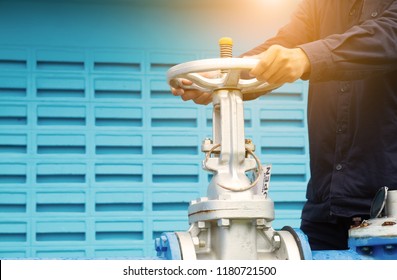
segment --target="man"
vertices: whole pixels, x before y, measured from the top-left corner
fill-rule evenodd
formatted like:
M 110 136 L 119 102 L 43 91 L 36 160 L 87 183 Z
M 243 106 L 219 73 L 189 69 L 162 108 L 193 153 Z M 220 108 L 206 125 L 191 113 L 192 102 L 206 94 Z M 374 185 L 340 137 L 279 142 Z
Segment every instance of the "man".
M 397 0 L 303 0 L 287 25 L 281 28 L 276 36 L 243 55 L 246 56 L 256 55 L 260 60 L 256 67 L 250 71 L 250 75 L 273 84 L 292 82 L 300 78 L 310 80 L 308 104 L 308 123 L 311 177 L 307 189 L 307 201 L 303 209 L 301 228 L 308 236 L 312 250 L 347 249 L 348 230 L 353 223 L 368 218 L 371 201 L 379 188 L 387 186 L 391 189 L 397 189 Z M 179 88 L 172 89 L 173 95 L 181 95 L 183 100 L 192 100 L 200 104 L 208 104 L 211 100 L 211 94 L 190 90 L 185 91 Z

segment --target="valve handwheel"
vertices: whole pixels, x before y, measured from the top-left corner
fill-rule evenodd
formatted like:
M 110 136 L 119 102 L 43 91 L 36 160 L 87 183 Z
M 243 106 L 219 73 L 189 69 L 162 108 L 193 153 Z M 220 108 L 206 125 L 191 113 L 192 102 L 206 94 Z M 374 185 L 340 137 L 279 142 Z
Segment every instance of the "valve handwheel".
M 249 79 L 242 79 L 240 76 L 242 71 L 246 70 L 250 70 L 256 66 L 260 59 L 248 58 L 216 58 L 214 59 L 206 59 L 187 62 L 175 66 L 169 69 L 167 73 L 167 78 L 169 85 L 175 88 L 179 87 L 185 89 L 196 89 L 205 92 L 212 92 L 219 89 L 233 89 L 240 90 L 243 95 L 261 92 L 267 92 L 281 86 L 279 85 L 271 85 L 263 81 L 259 81 L 255 78 Z M 220 73 L 209 78 L 199 73 L 216 72 Z M 181 79 L 185 79 L 191 81 L 193 85 L 184 85 L 181 81 Z
M 232 47 L 233 43 L 231 38 L 224 37 L 219 40 L 220 52 L 221 58 L 198 60 L 180 64 L 170 68 L 167 74 L 167 78 L 169 85 L 175 88 L 194 89 L 204 92 L 212 92 L 219 89 L 239 90 L 243 95 L 270 91 L 280 86 L 276 84 L 271 85 L 266 82 L 257 80 L 256 78 L 246 79 L 241 79 L 241 72 L 253 69 L 259 61 L 259 59 L 249 58 L 232 58 Z M 193 85 L 185 85 L 181 82 L 181 78 L 191 81 Z

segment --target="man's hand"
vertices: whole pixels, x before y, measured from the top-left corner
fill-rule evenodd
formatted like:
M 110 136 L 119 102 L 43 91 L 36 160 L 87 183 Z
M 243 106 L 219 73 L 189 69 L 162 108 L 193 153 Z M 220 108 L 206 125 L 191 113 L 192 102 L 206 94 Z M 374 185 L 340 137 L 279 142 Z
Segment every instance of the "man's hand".
M 186 90 L 181 88 L 171 88 L 171 92 L 176 96 L 180 96 L 182 100 L 186 101 L 191 100 L 193 100 L 196 104 L 207 105 L 212 102 L 212 95 L 211 93 L 199 91 L 200 90 L 190 89 Z M 182 79 L 182 83 L 185 85 L 191 85 L 192 83 L 191 81 L 184 79 Z
M 291 49 L 283 47 L 279 45 L 273 45 L 266 51 L 254 57 L 260 59 L 259 63 L 248 73 L 260 81 L 265 81 L 271 84 L 276 84 L 291 83 L 302 77 L 305 74 L 310 74 L 310 62 L 304 51 L 299 48 L 293 48 Z
M 207 92 L 203 92 L 199 90 L 193 89 L 184 89 L 180 87 L 176 88 L 171 87 L 171 92 L 176 96 L 180 96 L 182 100 L 186 101 L 191 100 L 193 100 L 196 104 L 207 105 L 212 102 L 212 93 Z M 203 77 L 210 78 L 214 77 L 220 73 L 217 71 L 212 71 L 214 72 L 210 72 L 200 73 Z M 186 79 L 181 79 L 182 84 L 188 86 L 192 85 L 192 82 Z

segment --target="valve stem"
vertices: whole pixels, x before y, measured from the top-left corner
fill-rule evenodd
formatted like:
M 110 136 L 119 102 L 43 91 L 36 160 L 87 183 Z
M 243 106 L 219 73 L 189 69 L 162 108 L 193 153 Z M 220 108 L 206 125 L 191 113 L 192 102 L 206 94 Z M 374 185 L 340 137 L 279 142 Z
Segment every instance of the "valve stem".
M 221 37 L 223 38 L 219 39 L 220 53 L 220 57 L 223 58 L 231 58 L 232 56 L 232 51 L 233 41 L 231 38 L 227 37 Z

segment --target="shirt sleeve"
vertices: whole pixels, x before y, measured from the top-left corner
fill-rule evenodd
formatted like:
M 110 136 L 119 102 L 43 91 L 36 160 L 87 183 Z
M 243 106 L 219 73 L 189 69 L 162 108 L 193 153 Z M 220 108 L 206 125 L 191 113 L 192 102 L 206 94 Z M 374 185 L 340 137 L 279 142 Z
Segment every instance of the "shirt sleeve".
M 311 63 L 311 71 L 310 78 L 311 82 L 318 82 L 332 80 L 349 80 L 362 79 L 371 75 L 382 74 L 397 70 L 397 1 L 394 1 L 378 18 L 367 20 L 358 25 L 355 25 L 344 33 L 331 35 L 323 39 L 317 40 L 299 45 L 299 46 L 307 55 Z
M 265 41 L 265 42 L 251 50 L 241 55 L 240 57 L 256 55 L 261 53 L 268 49 L 272 45 L 277 44 L 288 48 L 292 48 L 298 45 L 306 43 L 314 40 L 315 36 L 314 32 L 315 32 L 314 24 L 315 18 L 315 14 L 313 13 L 314 5 L 315 1 L 309 0 L 302 0 L 293 14 L 288 24 L 281 28 L 278 32 L 276 36 Z

